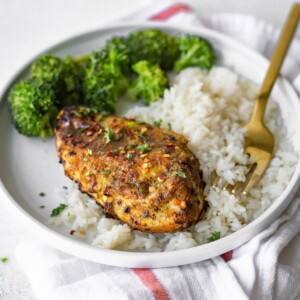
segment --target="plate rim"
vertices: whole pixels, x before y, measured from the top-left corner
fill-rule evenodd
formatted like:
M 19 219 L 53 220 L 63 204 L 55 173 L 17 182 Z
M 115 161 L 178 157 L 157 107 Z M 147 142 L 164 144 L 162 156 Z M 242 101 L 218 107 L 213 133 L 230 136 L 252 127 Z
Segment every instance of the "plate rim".
M 101 248 L 86 244 L 58 232 L 34 218 L 31 214 L 21 207 L 8 191 L 0 178 L 0 195 L 9 208 L 14 210 L 24 222 L 36 235 L 47 243 L 63 251 L 88 260 L 113 266 L 142 268 L 149 267 L 153 268 L 178 266 L 192 263 L 215 257 L 240 246 L 249 240 L 246 234 L 254 236 L 250 232 L 256 228 L 261 229 L 265 228 L 270 221 L 283 212 L 286 208 L 295 194 L 300 184 L 300 159 L 299 159 L 293 175 L 283 193 L 273 202 L 269 208 L 253 221 L 237 231 L 214 242 L 201 245 L 185 249 L 162 252 L 133 252 L 107 249 Z M 256 60 L 260 61 L 263 67 L 267 66 L 268 60 L 259 53 L 226 35 L 204 27 L 197 27 L 193 25 L 180 25 L 158 22 L 142 21 L 144 22 L 124 22 L 116 24 L 109 24 L 74 34 L 57 42 L 37 53 L 23 63 L 6 82 L 0 92 L 0 103 L 2 102 L 10 87 L 15 80 L 37 57 L 43 53 L 48 52 L 58 47 L 85 36 L 104 32 L 108 30 L 143 28 L 149 27 L 190 32 L 196 32 L 200 35 L 203 34 L 214 38 L 222 43 L 228 44 L 239 50 L 247 53 Z M 292 85 L 287 80 L 282 78 L 281 81 L 293 96 L 299 100 L 299 97 Z M 126 258 L 126 261 L 120 261 L 120 258 Z M 283 199 L 286 199 L 283 206 Z M 214 253 L 213 257 L 210 252 Z M 300 101 L 298 105 L 300 107 Z

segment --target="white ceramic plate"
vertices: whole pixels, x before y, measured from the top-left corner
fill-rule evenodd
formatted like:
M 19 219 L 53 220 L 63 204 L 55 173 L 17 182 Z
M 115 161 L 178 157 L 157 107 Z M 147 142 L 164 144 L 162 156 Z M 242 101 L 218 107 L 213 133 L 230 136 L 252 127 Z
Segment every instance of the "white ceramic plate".
M 100 249 L 78 240 L 71 236 L 66 228 L 56 228 L 47 224 L 51 210 L 60 204 L 55 193 L 56 188 L 64 186 L 67 180 L 64 175 L 62 167 L 58 161 L 53 137 L 43 141 L 37 138 L 29 138 L 18 134 L 12 125 L 7 102 L 7 92 L 13 83 L 26 75 L 31 61 L 20 69 L 1 95 L 0 110 L 0 197 L 4 198 L 11 208 L 12 212 L 24 220 L 30 230 L 51 245 L 71 254 L 93 261 L 116 266 L 129 267 L 167 267 L 187 264 L 207 259 L 224 253 L 241 245 L 253 237 L 262 230 L 283 212 L 295 193 L 299 185 L 300 161 L 297 165 L 295 172 L 289 184 L 282 195 L 276 200 L 265 213 L 248 225 L 236 232 L 215 242 L 183 250 L 158 253 L 140 253 Z M 205 37 L 211 41 L 218 53 L 218 64 L 227 66 L 244 76 L 257 83 L 261 82 L 265 73 L 268 63 L 262 56 L 221 34 L 202 28 L 161 24 L 155 24 L 155 26 L 173 32 L 177 32 L 197 34 Z M 113 35 L 124 35 L 130 31 L 145 27 L 154 27 L 153 23 L 138 23 L 104 28 L 77 36 L 62 42 L 45 51 L 61 56 L 72 55 L 80 55 L 102 47 L 107 39 Z M 280 79 L 275 88 L 272 96 L 279 104 L 288 134 L 296 151 L 300 154 L 300 102 L 291 85 L 285 79 Z M 44 192 L 46 196 L 40 197 L 39 192 Z M 39 207 L 45 205 L 44 210 Z

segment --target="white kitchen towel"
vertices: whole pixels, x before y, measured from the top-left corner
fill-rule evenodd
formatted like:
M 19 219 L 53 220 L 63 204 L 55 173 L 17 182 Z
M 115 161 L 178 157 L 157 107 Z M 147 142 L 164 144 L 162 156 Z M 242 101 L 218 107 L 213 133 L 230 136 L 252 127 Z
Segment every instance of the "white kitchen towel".
M 250 241 L 232 252 L 206 261 L 180 267 L 161 269 L 131 269 L 112 267 L 91 262 L 71 256 L 42 243 L 38 240 L 29 240 L 17 246 L 16 253 L 19 263 L 27 275 L 38 298 L 42 300 L 111 299 L 219 299 L 293 299 L 300 294 L 300 268 L 296 265 L 292 266 L 279 263 L 279 256 L 282 251 L 300 231 L 300 194 L 298 194 L 286 210 L 276 221 Z M 251 16 L 232 15 L 226 14 L 202 17 L 200 21 L 189 6 L 169 1 L 147 1 L 142 8 L 122 18 L 124 20 L 150 19 L 178 23 L 185 23 L 208 27 L 227 34 L 264 54 L 269 58 L 279 32 L 275 27 Z M 287 62 L 282 73 L 291 80 L 300 93 L 300 47 L 299 42 L 295 41 L 292 46 Z M 294 257 L 295 261 L 300 262 L 300 241 L 294 245 L 295 249 Z

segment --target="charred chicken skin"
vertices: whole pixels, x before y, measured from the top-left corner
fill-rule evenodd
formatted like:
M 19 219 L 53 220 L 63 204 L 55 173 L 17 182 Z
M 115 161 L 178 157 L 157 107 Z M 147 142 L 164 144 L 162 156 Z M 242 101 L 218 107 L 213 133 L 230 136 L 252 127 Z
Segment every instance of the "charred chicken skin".
M 131 119 L 113 115 L 105 116 L 93 112 L 89 109 L 82 107 L 66 107 L 59 113 L 56 134 L 56 144 L 59 158 L 63 164 L 66 175 L 79 184 L 80 190 L 95 199 L 103 208 L 106 214 L 121 221 L 138 230 L 148 232 L 173 232 L 185 229 L 196 223 L 204 213 L 204 198 L 203 194 L 204 184 L 201 173 L 199 162 L 192 152 L 187 148 L 187 140 L 182 136 L 174 132 Z

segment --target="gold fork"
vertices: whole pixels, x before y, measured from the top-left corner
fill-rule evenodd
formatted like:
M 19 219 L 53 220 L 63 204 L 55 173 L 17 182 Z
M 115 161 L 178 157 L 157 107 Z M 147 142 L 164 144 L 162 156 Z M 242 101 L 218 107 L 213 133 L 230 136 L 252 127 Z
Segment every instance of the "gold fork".
M 240 190 L 245 196 L 260 179 L 263 175 L 271 160 L 273 155 L 274 145 L 274 139 L 273 135 L 265 125 L 264 122 L 264 115 L 268 99 L 280 70 L 282 64 L 297 27 L 300 16 L 300 3 L 295 3 L 292 8 L 282 31 L 276 48 L 272 56 L 268 70 L 266 74 L 258 95 L 256 99 L 252 116 L 249 122 L 245 127 L 247 130 L 245 137 L 245 147 L 244 151 L 256 162 L 247 166 L 246 178 L 245 182 L 238 182 L 233 186 L 227 183 L 223 186 L 223 190 L 227 190 L 234 194 L 235 193 Z M 216 187 L 220 179 L 216 172 L 212 183 L 212 187 Z

